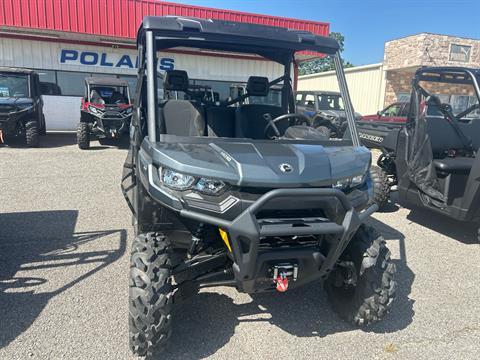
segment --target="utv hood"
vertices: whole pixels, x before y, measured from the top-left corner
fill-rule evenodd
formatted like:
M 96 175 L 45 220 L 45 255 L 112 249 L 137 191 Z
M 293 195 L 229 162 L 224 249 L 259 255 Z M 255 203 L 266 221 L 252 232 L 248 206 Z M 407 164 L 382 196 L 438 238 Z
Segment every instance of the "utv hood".
M 328 116 L 344 119 L 346 119 L 346 112 L 343 110 L 320 110 L 320 112 Z M 355 118 L 359 119 L 361 116 L 362 115 L 356 112 L 355 112 Z
M 33 105 L 33 102 L 31 98 L 25 97 L 0 97 L 0 107 L 9 107 L 13 108 L 21 106 L 26 106 Z
M 313 144 L 306 144 L 268 141 L 236 142 L 219 140 L 202 143 L 157 143 L 153 145 L 147 142 L 143 144 L 147 153 L 151 154 L 153 162 L 156 166 L 164 166 L 180 172 L 199 177 L 216 178 L 237 186 L 254 187 L 315 187 L 330 186 L 338 179 L 364 174 L 367 170 L 370 162 L 370 152 L 365 147 L 342 146 L 336 147 Z

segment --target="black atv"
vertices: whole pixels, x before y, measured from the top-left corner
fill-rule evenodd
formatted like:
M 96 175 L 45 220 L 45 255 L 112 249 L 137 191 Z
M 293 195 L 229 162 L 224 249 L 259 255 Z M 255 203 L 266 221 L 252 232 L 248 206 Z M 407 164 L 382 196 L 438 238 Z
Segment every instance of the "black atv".
M 388 192 L 391 186 L 397 185 L 400 204 L 407 206 L 418 206 L 427 208 L 461 221 L 479 222 L 480 218 L 480 160 L 477 155 L 480 144 L 480 70 L 456 67 L 419 68 L 414 77 L 410 111 L 406 124 L 387 125 L 359 123 L 363 137 L 374 147 L 381 148 L 382 154 L 378 160 L 374 185 L 378 196 L 382 199 L 388 199 Z
M 26 69 L 4 67 L 0 67 L 0 144 L 4 142 L 8 142 L 9 138 L 18 137 L 24 137 L 28 147 L 39 147 L 39 136 L 46 134 L 46 127 L 45 118 L 43 112 L 43 102 L 40 90 L 39 76 L 35 71 Z
M 332 306 L 344 319 L 358 325 L 365 326 L 381 319 L 391 306 L 395 293 L 395 267 L 382 237 L 364 222 L 379 206 L 367 205 L 372 194 L 369 175 L 371 153 L 360 144 L 336 41 L 303 31 L 241 23 L 180 17 L 145 17 L 138 32 L 139 64 L 136 110 L 132 120 L 131 145 L 124 167 L 122 190 L 133 213 L 133 223 L 136 235 L 131 254 L 129 313 L 130 345 L 133 352 L 142 355 L 165 346 L 172 330 L 172 310 L 174 295 L 209 286 L 234 286 L 241 292 L 284 291 L 309 283 L 319 287 L 317 280 L 322 280 Z M 284 66 L 284 76 L 271 81 L 264 77 L 252 76 L 247 80 L 246 93 L 221 105 L 192 100 L 158 99 L 157 64 L 159 52 L 176 47 L 259 55 Z M 332 140 L 310 126 L 302 125 L 307 120 L 303 114 L 296 114 L 290 73 L 296 52 L 305 50 L 323 53 L 335 59 L 340 88 L 344 99 L 349 126 L 344 138 Z M 185 71 L 176 70 L 165 73 L 164 90 L 189 93 L 189 78 Z M 262 104 L 235 105 L 252 96 L 267 97 L 272 86 L 282 83 L 282 106 Z
M 124 80 L 112 78 L 89 77 L 85 79 L 85 94 L 81 102 L 81 118 L 77 128 L 77 142 L 80 149 L 88 149 L 92 138 L 98 139 L 101 144 L 105 144 L 112 140 L 118 140 L 121 136 L 129 131 L 133 107 L 131 104 L 128 82 Z
M 334 138 L 342 138 L 348 127 L 347 117 L 341 93 L 328 91 L 298 91 L 296 94 L 296 105 L 297 113 L 303 114 L 310 118 L 312 126 L 318 129 L 328 136 Z M 360 119 L 361 115 L 355 112 L 355 118 Z

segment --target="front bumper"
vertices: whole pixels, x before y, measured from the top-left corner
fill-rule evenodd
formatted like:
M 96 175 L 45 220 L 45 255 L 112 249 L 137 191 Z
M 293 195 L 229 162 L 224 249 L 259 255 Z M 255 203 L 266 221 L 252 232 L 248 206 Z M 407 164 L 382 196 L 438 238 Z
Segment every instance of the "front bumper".
M 10 135 L 15 133 L 18 128 L 18 122 L 24 122 L 32 117 L 33 112 L 28 110 L 20 110 L 20 111 L 4 113 L 0 111 L 0 128 L 6 135 Z
M 123 133 L 127 133 L 129 129 L 132 116 L 132 114 L 126 115 L 120 113 L 113 115 L 104 114 L 101 116 L 95 116 L 91 131 L 98 137 L 103 138 L 113 138 Z
M 228 232 L 232 249 L 233 271 L 239 290 L 249 293 L 273 289 L 274 285 L 269 271 L 273 266 L 286 262 L 294 263 L 298 266 L 299 274 L 298 279 L 291 286 L 298 286 L 319 279 L 327 277 L 362 222 L 378 209 L 378 205 L 372 205 L 359 213 L 355 210 L 344 193 L 336 189 L 320 188 L 301 188 L 297 189 L 278 189 L 270 191 L 262 196 L 232 221 L 188 210 L 180 210 L 180 216 L 219 227 Z M 330 214 L 331 218 L 317 217 L 313 218 L 267 219 L 257 217 L 262 211 L 274 209 L 288 209 L 303 210 L 306 203 L 310 208 L 312 199 L 317 202 L 319 208 L 335 203 L 335 214 Z M 308 235 L 323 235 L 328 237 L 329 246 L 327 252 L 322 252 L 318 246 L 313 245 L 301 247 L 294 247 L 267 249 L 261 247 L 261 240 L 268 237 L 295 236 L 306 236 Z M 301 202 L 306 199 L 310 201 Z

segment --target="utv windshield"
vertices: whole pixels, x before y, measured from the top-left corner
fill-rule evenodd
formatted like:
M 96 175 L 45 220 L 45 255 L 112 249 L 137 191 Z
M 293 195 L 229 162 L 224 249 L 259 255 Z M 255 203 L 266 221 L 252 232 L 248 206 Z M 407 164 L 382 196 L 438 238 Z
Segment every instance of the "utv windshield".
M 5 72 L 0 74 L 0 97 L 13 97 L 18 98 L 25 97 L 29 97 L 29 80 L 27 74 L 18 74 Z
M 318 99 L 319 107 L 320 110 L 335 110 L 342 111 L 344 110 L 344 106 L 343 101 L 341 95 L 325 94 L 320 94 L 322 95 L 318 95 Z
M 146 81 L 146 91 L 142 100 L 148 108 L 148 136 L 150 141 L 157 142 L 162 134 L 186 137 L 207 137 L 261 140 L 330 143 L 361 146 L 355 126 L 354 112 L 349 96 L 341 59 L 338 53 L 338 44 L 335 40 L 305 32 L 265 26 L 185 18 L 153 18 L 145 18 L 139 32 L 140 55 L 139 71 Z M 341 134 L 336 133 L 334 138 L 330 138 L 331 133 L 326 127 L 315 126 L 307 115 L 296 111 L 294 97 L 294 65 L 305 51 L 329 61 L 336 69 L 340 96 L 326 96 L 324 101 L 328 109 L 344 110 L 346 114 L 345 122 L 341 124 Z M 215 58 L 223 58 L 216 69 L 207 73 L 201 69 L 181 68 L 176 62 L 173 70 L 162 71 L 160 59 L 164 56 L 164 51 L 181 51 L 203 56 L 213 63 Z M 192 85 L 209 86 L 216 92 L 214 81 L 222 81 L 230 96 L 213 101 L 207 96 L 198 96 Z M 230 80 L 230 84 L 239 84 L 239 91 L 231 92 L 226 80 Z M 159 91 L 159 81 L 163 81 L 163 92 Z M 202 84 L 202 79 L 207 78 L 208 83 Z M 158 78 L 158 73 L 162 73 L 163 79 Z
M 128 88 L 121 86 L 90 86 L 90 102 L 94 104 L 103 105 L 114 105 L 129 104 L 130 102 L 128 92 Z

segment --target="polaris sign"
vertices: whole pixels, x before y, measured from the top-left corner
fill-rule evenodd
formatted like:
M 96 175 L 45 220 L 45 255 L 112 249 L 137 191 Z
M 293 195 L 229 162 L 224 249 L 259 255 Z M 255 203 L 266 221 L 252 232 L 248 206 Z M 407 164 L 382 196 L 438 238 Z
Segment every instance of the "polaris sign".
M 127 54 L 113 53 L 104 53 L 92 51 L 81 51 L 70 49 L 62 49 L 61 51 L 59 60 L 60 64 L 69 65 L 74 65 L 93 66 L 114 68 L 121 69 L 134 69 L 138 67 L 138 59 Z M 174 69 L 174 58 L 160 58 L 158 62 L 158 69 L 161 71 L 169 71 Z

